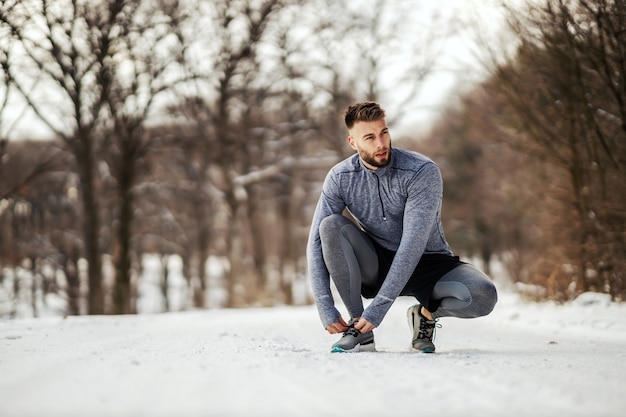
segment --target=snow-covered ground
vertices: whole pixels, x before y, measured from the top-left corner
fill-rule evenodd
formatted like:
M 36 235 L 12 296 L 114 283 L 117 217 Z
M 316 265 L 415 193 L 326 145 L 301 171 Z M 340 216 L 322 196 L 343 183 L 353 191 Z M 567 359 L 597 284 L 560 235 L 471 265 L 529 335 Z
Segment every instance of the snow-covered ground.
M 606 302 L 599 294 L 564 305 L 524 303 L 512 294 L 502 293 L 496 310 L 488 317 L 473 320 L 443 319 L 436 340 L 438 354 L 408 353 L 409 336 L 404 314 L 412 300 L 400 298 L 376 333 L 377 353 L 331 354 L 328 349 L 337 337 L 323 333 L 314 306 L 265 309 L 219 310 L 128 316 L 88 316 L 0 321 L 0 417 L 196 416 L 423 416 L 623 416 L 626 410 L 626 305 Z

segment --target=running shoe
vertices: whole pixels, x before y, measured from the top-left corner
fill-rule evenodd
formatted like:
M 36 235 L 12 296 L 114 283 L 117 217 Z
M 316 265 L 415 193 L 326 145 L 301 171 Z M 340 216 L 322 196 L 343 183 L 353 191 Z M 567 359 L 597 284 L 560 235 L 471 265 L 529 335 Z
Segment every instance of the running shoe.
M 354 327 L 356 321 L 355 319 L 351 319 L 347 330 L 343 334 L 340 340 L 333 345 L 330 352 L 376 352 L 375 347 L 373 331 L 362 333 Z
M 411 331 L 412 331 L 412 340 L 411 349 L 417 351 L 427 353 L 435 353 L 435 346 L 433 342 L 436 327 L 442 327 L 437 323 L 438 319 L 432 320 L 427 319 L 421 312 L 422 305 L 416 304 L 408 309 L 407 314 L 408 323 Z

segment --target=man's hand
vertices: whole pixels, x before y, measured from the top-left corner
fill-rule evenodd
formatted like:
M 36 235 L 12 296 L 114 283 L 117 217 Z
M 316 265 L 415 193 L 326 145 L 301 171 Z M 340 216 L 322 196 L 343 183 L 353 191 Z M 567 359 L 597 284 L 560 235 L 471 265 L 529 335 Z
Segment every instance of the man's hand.
M 331 334 L 341 333 L 345 332 L 348 328 L 348 325 L 342 317 L 339 317 L 339 321 L 331 324 L 326 327 L 326 330 Z
M 362 333 L 366 333 L 373 330 L 376 326 L 371 323 L 368 321 L 362 318 L 360 318 L 354 327 Z

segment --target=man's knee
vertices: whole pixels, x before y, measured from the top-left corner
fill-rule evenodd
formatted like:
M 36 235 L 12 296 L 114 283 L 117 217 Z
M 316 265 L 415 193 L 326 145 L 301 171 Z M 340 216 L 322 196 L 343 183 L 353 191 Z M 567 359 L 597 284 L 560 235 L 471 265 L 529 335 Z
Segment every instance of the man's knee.
M 451 273 L 451 277 L 453 282 L 457 280 L 465 285 L 471 294 L 471 305 L 470 309 L 472 313 L 471 317 L 478 317 L 485 316 L 491 313 L 495 307 L 498 297 L 496 287 L 493 282 L 484 272 L 472 265 L 468 264 L 464 264 L 456 268 Z
M 481 308 L 480 315 L 483 316 L 490 314 L 494 309 L 498 299 L 496 286 L 494 284 L 491 280 L 485 280 L 480 282 L 479 289 L 477 292 L 481 298 L 480 303 Z
M 323 219 L 320 224 L 319 229 L 320 236 L 322 240 L 329 238 L 337 237 L 340 232 L 342 227 L 350 220 L 340 214 L 333 214 Z

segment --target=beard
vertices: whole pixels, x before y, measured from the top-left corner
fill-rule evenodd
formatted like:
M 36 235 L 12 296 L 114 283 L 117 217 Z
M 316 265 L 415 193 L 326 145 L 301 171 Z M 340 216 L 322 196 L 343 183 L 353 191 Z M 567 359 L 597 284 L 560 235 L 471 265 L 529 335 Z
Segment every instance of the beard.
M 360 150 L 359 155 L 363 161 L 364 161 L 368 164 L 377 168 L 382 168 L 388 165 L 390 161 L 391 153 L 391 148 L 387 148 L 382 151 L 387 153 L 384 158 L 376 157 L 376 153 L 380 153 L 380 151 L 373 153 L 369 154 L 364 151 Z

